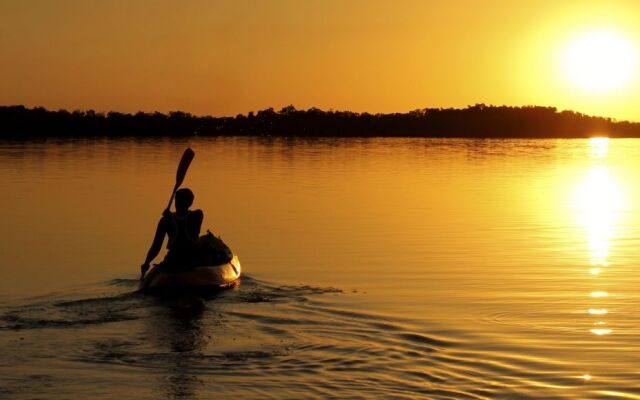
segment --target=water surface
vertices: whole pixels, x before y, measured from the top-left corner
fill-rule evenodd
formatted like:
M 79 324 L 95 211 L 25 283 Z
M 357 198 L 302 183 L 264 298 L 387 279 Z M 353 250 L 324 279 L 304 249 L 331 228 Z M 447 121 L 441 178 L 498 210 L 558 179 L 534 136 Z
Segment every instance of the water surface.
M 303 398 L 564 399 L 640 398 L 638 336 L 640 328 L 637 264 L 640 219 L 637 164 L 640 154 L 639 140 L 601 140 L 281 139 L 228 138 L 177 140 L 92 140 L 0 143 L 2 182 L 0 248 L 0 397 L 16 399 L 114 398 L 119 397 L 193 399 L 235 396 L 243 398 Z M 138 266 L 143 260 L 172 185 L 177 161 L 187 145 L 197 152 L 185 183 L 196 192 L 195 207 L 205 210 L 205 227 L 222 236 L 240 257 L 245 275 L 240 285 L 213 298 L 156 299 L 135 293 Z

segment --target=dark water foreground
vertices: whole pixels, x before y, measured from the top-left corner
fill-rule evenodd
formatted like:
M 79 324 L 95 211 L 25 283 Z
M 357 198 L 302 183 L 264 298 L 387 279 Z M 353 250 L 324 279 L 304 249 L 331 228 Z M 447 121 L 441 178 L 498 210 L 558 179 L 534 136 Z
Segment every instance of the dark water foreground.
M 517 327 L 531 334 L 517 340 L 442 326 L 417 320 L 345 308 L 345 297 L 364 298 L 367 293 L 347 292 L 334 288 L 277 285 L 245 277 L 240 286 L 206 298 L 185 296 L 166 299 L 142 295 L 134 291 L 137 282 L 133 279 L 118 279 L 101 286 L 66 291 L 5 304 L 0 311 L 0 393 L 3 398 L 20 399 L 115 398 L 119 397 L 189 399 L 238 396 L 246 398 L 398 398 L 463 399 L 526 398 L 634 398 L 630 394 L 610 391 L 612 385 L 625 386 L 637 373 L 620 366 L 607 367 L 611 372 L 602 383 L 592 382 L 584 370 L 594 370 L 620 343 L 590 340 L 574 330 L 566 329 L 564 343 L 554 341 L 551 327 Z M 562 360 L 557 354 L 569 354 L 574 351 L 573 360 L 604 357 L 587 366 Z M 513 324 L 509 315 L 495 314 L 490 317 L 490 324 Z M 525 347 L 528 354 L 522 354 L 520 347 Z
M 0 143 L 0 222 L 0 399 L 128 398 L 151 399 L 267 398 L 588 399 L 640 399 L 640 329 L 640 185 L 640 140 L 572 140 L 286 139 L 226 138 L 173 141 L 93 140 Z M 239 256 L 245 275 L 240 286 L 211 298 L 160 299 L 136 294 L 136 277 L 175 174 L 176 163 L 187 145 L 197 152 L 185 183 L 196 192 L 195 206 L 205 211 L 204 226 L 221 235 Z
M 93 398 L 135 397 L 140 398 L 208 398 L 212 395 L 261 398 L 363 396 L 368 392 L 373 396 L 404 397 L 422 393 L 440 397 L 483 396 L 488 390 L 480 388 L 468 392 L 450 386 L 451 379 L 467 379 L 443 368 L 456 345 L 444 332 L 423 332 L 413 321 L 351 310 L 336 306 L 333 300 L 338 296 L 359 296 L 333 288 L 275 285 L 245 277 L 240 286 L 206 298 L 187 296 L 166 299 L 148 296 L 132 291 L 138 283 L 134 280 L 115 280 L 102 287 L 87 288 L 29 299 L 2 308 L 0 318 L 2 396 L 15 399 Z

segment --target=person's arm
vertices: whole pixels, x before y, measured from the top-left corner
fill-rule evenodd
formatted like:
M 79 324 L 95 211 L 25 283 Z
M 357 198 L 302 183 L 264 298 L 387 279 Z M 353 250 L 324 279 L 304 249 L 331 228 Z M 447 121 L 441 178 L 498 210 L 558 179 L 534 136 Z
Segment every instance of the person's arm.
M 166 231 L 165 224 L 165 220 L 163 217 L 159 222 L 156 231 L 152 244 L 148 252 L 145 260 L 141 267 L 141 279 L 150 267 L 150 263 L 159 253 L 161 249 Z

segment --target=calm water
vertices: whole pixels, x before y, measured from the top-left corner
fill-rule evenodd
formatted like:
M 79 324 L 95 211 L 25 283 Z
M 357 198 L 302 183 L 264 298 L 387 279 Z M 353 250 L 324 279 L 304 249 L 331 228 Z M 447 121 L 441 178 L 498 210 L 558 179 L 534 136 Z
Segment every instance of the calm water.
M 52 141 L 40 143 L 0 143 L 0 169 L 2 176 L 0 251 L 0 399 L 127 398 L 205 399 L 214 397 L 269 398 L 585 399 L 640 398 L 640 277 L 639 140 L 537 140 L 528 141 L 388 139 L 308 140 L 225 138 L 182 141 Z M 196 192 L 195 206 L 205 211 L 205 226 L 223 237 L 240 257 L 245 274 L 240 286 L 209 299 L 190 298 L 165 300 L 135 294 L 137 273 L 174 180 L 176 164 L 187 144 L 197 152 L 185 184 Z

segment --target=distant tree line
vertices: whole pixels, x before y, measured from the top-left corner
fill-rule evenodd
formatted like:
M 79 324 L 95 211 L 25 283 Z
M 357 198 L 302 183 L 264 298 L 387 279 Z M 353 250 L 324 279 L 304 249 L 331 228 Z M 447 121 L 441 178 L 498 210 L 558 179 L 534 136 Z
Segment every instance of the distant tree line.
M 601 135 L 613 137 L 640 137 L 640 123 L 613 120 L 609 118 L 595 117 L 572 111 L 559 111 L 553 107 L 528 106 L 516 107 L 477 104 L 463 109 L 447 108 L 426 108 L 403 113 L 376 114 L 329 110 L 325 111 L 315 108 L 300 111 L 293 106 L 284 107 L 279 112 L 271 108 L 230 117 L 197 116 L 179 111 L 166 114 L 157 112 L 149 113 L 140 112 L 133 114 L 114 112 L 102 113 L 91 110 L 70 112 L 65 110 L 51 111 L 41 107 L 29 108 L 22 106 L 0 106 L 0 138 L 13 138 L 93 136 L 121 137 L 186 136 L 194 135 L 209 136 L 277 136 L 300 137 L 454 137 L 489 138 L 579 138 Z

